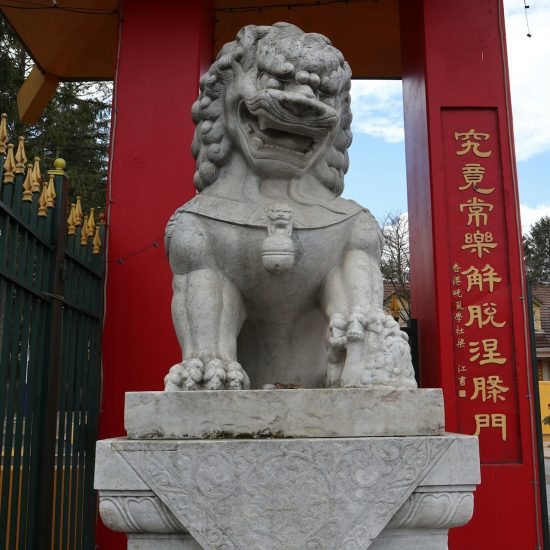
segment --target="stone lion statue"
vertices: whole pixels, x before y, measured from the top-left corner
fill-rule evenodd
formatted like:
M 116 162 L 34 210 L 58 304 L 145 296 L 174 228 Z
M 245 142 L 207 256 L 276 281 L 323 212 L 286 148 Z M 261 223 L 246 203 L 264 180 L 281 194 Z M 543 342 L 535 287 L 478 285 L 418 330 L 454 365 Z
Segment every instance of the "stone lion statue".
M 379 266 L 383 244 L 382 234 L 372 215 L 355 202 L 340 198 L 348 165 L 347 149 L 352 141 L 350 99 L 351 70 L 343 56 L 323 35 L 306 33 L 291 24 L 279 23 L 272 26 L 245 26 L 231 43 L 226 44 L 200 83 L 200 94 L 191 111 L 196 127 L 192 150 L 197 163 L 194 182 L 199 194 L 176 211 L 167 225 L 165 245 L 173 273 L 172 316 L 184 359 L 165 376 L 165 390 L 260 388 L 275 383 L 305 387 L 416 387 L 407 339 L 395 321 L 383 313 L 383 284 Z

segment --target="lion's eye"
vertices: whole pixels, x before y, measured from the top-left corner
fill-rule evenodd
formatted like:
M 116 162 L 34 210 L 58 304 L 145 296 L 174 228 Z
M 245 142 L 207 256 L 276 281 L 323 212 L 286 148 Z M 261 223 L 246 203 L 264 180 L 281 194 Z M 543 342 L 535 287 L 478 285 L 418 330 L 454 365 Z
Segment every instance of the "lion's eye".
M 276 90 L 282 89 L 283 85 L 281 81 L 266 73 L 262 73 L 258 79 L 258 84 L 260 89 L 264 89 L 266 88 L 273 89 L 278 89 Z
M 329 106 L 334 106 L 335 101 L 335 97 L 334 94 L 330 94 L 324 93 L 320 90 L 319 96 L 319 100 L 326 104 L 331 105 Z
M 267 80 L 266 87 L 268 88 L 281 89 L 282 87 L 282 82 L 277 79 L 271 77 Z

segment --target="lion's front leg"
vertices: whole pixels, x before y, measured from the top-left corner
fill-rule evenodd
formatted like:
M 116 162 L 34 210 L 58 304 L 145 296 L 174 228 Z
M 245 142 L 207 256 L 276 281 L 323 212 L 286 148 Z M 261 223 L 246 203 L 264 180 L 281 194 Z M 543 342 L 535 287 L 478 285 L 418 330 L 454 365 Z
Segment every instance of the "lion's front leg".
M 346 252 L 341 262 L 330 274 L 325 285 L 323 299 L 326 313 L 329 319 L 329 336 L 328 341 L 329 351 L 327 363 L 327 387 L 373 387 L 380 386 L 400 388 L 416 387 L 407 337 L 394 320 L 383 313 L 383 284 L 379 266 L 380 252 L 372 238 L 369 242 L 369 232 L 365 230 L 359 247 Z
M 244 310 L 241 297 L 233 285 L 219 272 L 213 269 L 201 269 L 182 275 L 175 274 L 173 285 L 172 317 L 184 359 L 181 363 L 171 368 L 165 380 L 166 390 L 171 391 L 201 389 L 240 389 L 250 387 L 249 378 L 237 361 L 236 342 L 244 317 Z
M 327 279 L 324 290 L 325 311 L 329 319 L 329 345 L 327 386 L 359 387 L 364 385 L 362 380 L 368 357 L 372 355 L 374 340 L 368 328 L 376 312 L 382 309 L 382 281 L 378 265 L 377 255 L 364 250 L 352 250 L 346 252 L 339 266 L 336 267 Z M 338 358 L 337 363 L 332 358 Z
M 182 351 L 183 361 L 173 366 L 165 378 L 165 391 L 205 389 L 242 389 L 251 386 L 248 377 L 237 360 L 237 337 L 245 318 L 245 310 L 242 297 L 235 287 L 218 268 L 212 253 L 206 228 L 200 220 L 190 215 L 182 215 L 170 239 L 168 252 L 173 275 L 172 319 Z

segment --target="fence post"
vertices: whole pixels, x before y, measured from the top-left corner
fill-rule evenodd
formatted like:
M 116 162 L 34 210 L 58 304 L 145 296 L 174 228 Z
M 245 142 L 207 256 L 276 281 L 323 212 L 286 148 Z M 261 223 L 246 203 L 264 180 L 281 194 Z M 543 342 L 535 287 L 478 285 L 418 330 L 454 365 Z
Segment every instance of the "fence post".
M 63 294 L 64 290 L 63 277 L 63 268 L 67 233 L 65 222 L 67 207 L 67 183 L 64 171 L 65 162 L 58 158 L 54 163 L 55 169 L 47 172 L 55 176 L 55 191 L 57 198 L 56 204 L 53 212 L 52 229 L 55 246 L 55 260 L 53 264 L 51 276 L 52 288 L 49 297 L 51 301 L 49 356 L 50 367 L 48 373 L 43 379 L 43 395 L 47 395 L 45 413 L 42 419 L 41 441 L 38 447 L 42 455 L 41 460 L 40 487 L 37 500 L 38 510 L 42 512 L 37 515 L 38 521 L 38 549 L 43 550 L 50 550 L 52 533 L 52 509 L 56 444 L 59 378 L 62 358 L 62 344 Z

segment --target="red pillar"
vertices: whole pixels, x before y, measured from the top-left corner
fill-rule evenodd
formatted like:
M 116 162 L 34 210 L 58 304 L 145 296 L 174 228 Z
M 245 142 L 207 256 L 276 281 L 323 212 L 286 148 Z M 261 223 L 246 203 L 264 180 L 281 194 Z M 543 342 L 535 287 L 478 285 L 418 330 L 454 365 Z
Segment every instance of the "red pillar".
M 193 179 L 194 163 L 190 150 L 194 127 L 190 116 L 191 105 L 197 96 L 199 78 L 211 63 L 213 38 L 213 2 L 209 0 L 189 2 L 131 0 L 122 2 L 119 53 L 115 83 L 111 143 L 108 224 L 108 264 L 106 287 L 106 314 L 103 341 L 103 374 L 100 428 L 100 439 L 125 435 L 123 423 L 124 395 L 126 391 L 160 390 L 169 367 L 180 360 L 180 352 L 170 318 L 171 276 L 163 245 L 164 228 L 174 210 L 194 195 Z M 109 550 L 125 547 L 125 536 L 108 532 L 101 526 L 98 535 L 99 548 Z
M 413 314 L 419 320 L 422 386 L 440 386 L 444 389 L 447 430 L 472 434 L 479 430 L 483 482 L 476 492 L 474 518 L 466 527 L 451 531 L 450 549 L 495 548 L 502 550 L 534 549 L 541 547 L 540 513 L 533 429 L 532 381 L 530 376 L 526 302 L 505 42 L 503 8 L 500 0 L 401 0 L 401 28 L 412 280 Z M 500 393 L 489 393 L 491 375 L 503 389 Z M 483 215 L 470 217 L 472 201 L 481 205 Z M 491 286 L 487 273 L 493 269 L 498 275 Z M 469 277 L 478 270 L 481 275 L 481 285 Z

